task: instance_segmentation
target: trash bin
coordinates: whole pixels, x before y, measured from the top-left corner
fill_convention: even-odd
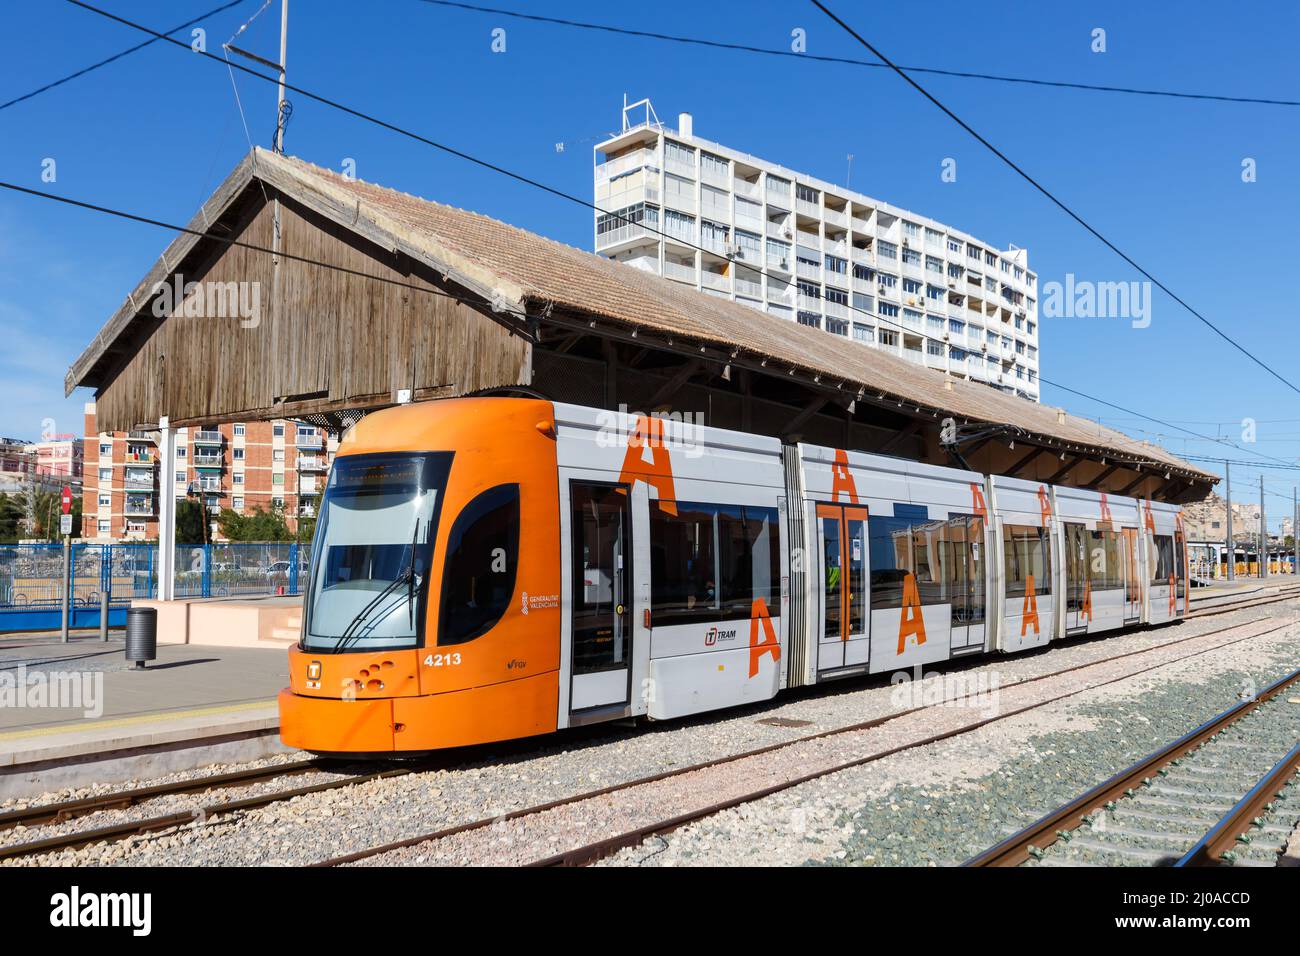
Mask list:
[[[135,663],[135,670],[144,669],[144,662],[156,659],[157,637],[157,612],[155,608],[133,607],[127,609],[125,660]]]

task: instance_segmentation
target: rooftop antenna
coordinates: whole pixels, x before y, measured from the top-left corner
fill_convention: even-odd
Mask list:
[[[286,70],[287,46],[288,0],[281,0],[281,25],[279,59],[278,63],[269,60],[236,46],[233,41],[246,31],[253,21],[265,9],[265,5],[246,22],[239,29],[222,47],[228,51],[276,71],[278,75],[277,94],[276,126],[272,142],[272,148],[274,153],[283,153],[283,143],[285,127],[292,112],[292,105],[284,96]]]
[[[851,153],[847,155],[847,165],[846,180],[845,184],[846,188],[851,188],[851,177],[852,163],[855,155]]]
[[[622,128],[623,133],[640,126],[651,126],[662,129],[662,125],[659,120],[649,99],[644,98],[629,104],[627,94],[623,93]],[[639,122],[629,122],[629,113],[644,107],[643,119]]]

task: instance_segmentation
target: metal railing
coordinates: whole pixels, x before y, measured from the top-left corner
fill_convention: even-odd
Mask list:
[[[97,623],[102,596],[108,594],[111,622],[131,601],[158,597],[158,546],[149,543],[71,544],[69,572],[64,575],[63,546],[60,542],[0,546],[0,631],[58,628],[64,593],[69,595],[72,627]],[[175,596],[179,598],[213,598],[239,596],[299,595],[305,585],[310,559],[310,542],[242,543],[176,546]]]

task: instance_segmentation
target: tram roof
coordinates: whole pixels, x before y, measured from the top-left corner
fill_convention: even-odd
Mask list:
[[[761,363],[769,371],[789,372],[860,395],[979,423],[1014,426],[1028,441],[1045,439],[1078,452],[1148,464],[1200,483],[1219,479],[1157,446],[1057,408],[1004,393],[985,384],[952,378],[879,349],[726,300],[482,215],[339,174],[299,159],[256,148],[234,169],[188,226],[202,234],[212,228],[226,208],[258,181],[384,249],[410,257],[477,295],[500,317],[525,321],[534,316],[544,320],[556,309],[628,330]],[[69,369],[64,386],[106,387],[142,335],[150,334],[146,308],[155,288],[204,238],[184,233],[177,238]]]

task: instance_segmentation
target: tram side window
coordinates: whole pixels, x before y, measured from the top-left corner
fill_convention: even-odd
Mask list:
[[[1154,556],[1152,584],[1168,584],[1170,576],[1174,573],[1174,550],[1173,537],[1169,535],[1154,535],[1152,552]]]
[[[946,520],[919,519],[873,515],[869,520],[871,571],[871,606],[875,610],[903,607],[903,589],[906,575],[910,573],[915,577],[918,599],[922,605],[949,604],[953,605],[953,620],[962,624],[983,620],[983,573],[978,551],[983,527],[981,519],[968,516],[953,516]]]
[[[652,627],[750,618],[754,600],[763,598],[771,617],[778,617],[780,568],[777,508],[709,504],[678,501],[675,516],[662,508],[662,502],[651,510],[650,535],[652,592]]]
[[[1004,525],[1004,563],[1006,583],[1006,597],[1012,598],[1025,596],[1029,577],[1033,577],[1035,594],[1051,593],[1051,567],[1047,529],[1032,526]]]
[[[1089,532],[1091,539],[1089,545],[1089,576],[1093,590],[1118,589],[1124,588],[1124,570],[1122,564],[1122,551],[1119,533],[1105,530],[1096,530]]]
[[[466,643],[487,632],[513,603],[519,540],[519,485],[504,484],[485,491],[465,506],[451,529],[444,566],[442,604],[439,622],[439,645]]]

